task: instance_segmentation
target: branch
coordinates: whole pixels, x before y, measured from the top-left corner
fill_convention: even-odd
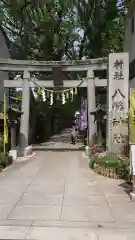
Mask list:
[[[30,1],[27,2],[26,0],[25,1],[24,5],[22,5],[21,9],[20,7],[20,12],[24,11],[29,5],[32,5],[32,2]]]
[[[12,29],[8,26],[5,26],[5,30],[6,29],[12,33],[18,35],[19,35],[18,30]]]
[[[5,31],[1,25],[0,26],[0,31],[1,31],[3,36],[4,36],[5,41],[8,48],[9,50],[10,48],[10,41]]]
[[[88,11],[88,16],[89,16],[87,20],[86,26],[84,32],[83,38],[81,42],[79,54],[79,60],[81,60],[83,56],[84,45],[86,41],[87,36],[89,29],[90,25],[89,27],[89,21],[90,19],[92,23],[93,22],[94,14],[96,6],[96,1],[93,2],[92,11],[89,12],[89,8]],[[86,9],[88,7],[88,3],[87,6],[85,1],[83,2],[85,6]]]
[[[0,7],[1,8],[9,7],[10,6],[5,0],[1,0]]]
[[[60,25],[62,21],[63,13],[62,8],[58,13],[58,18],[59,16],[58,20],[58,24],[57,22],[55,29],[54,27],[54,33],[58,33]]]
[[[79,60],[81,60],[83,56],[84,43],[85,43],[87,37],[88,29],[86,28],[84,32],[83,38],[81,42],[79,54]]]
[[[9,26],[10,25],[19,30],[18,25],[19,24],[17,24],[13,21],[7,16],[4,14],[5,21],[6,23],[6,19]]]

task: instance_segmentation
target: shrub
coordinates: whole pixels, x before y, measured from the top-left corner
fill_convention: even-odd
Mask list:
[[[93,160],[90,160],[89,167],[92,168],[93,168],[93,165],[98,166],[99,168],[110,169],[108,170],[112,169],[113,172],[118,176],[120,176],[120,178],[124,178],[124,179],[128,180],[130,175],[130,165],[129,161],[125,161],[118,156],[113,154],[106,154],[108,155],[101,157],[103,156],[100,156],[96,155],[91,158]]]
[[[4,169],[8,164],[8,159],[6,155],[5,154],[1,152],[0,155],[0,164]]]
[[[12,164],[13,160],[11,156],[10,155],[9,157],[7,152],[5,153],[3,152],[4,148],[4,137],[1,133],[0,136],[0,171],[7,166],[11,164]]]
[[[94,164],[95,162],[94,157],[91,157],[89,163],[89,167],[92,169],[94,169]]]
[[[13,160],[11,156],[8,156],[7,152],[5,155],[2,151],[0,154],[0,169],[2,169],[11,164],[12,164]]]

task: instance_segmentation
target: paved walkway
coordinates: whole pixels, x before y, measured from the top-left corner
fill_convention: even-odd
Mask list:
[[[66,129],[66,130],[62,132],[58,135],[58,134],[51,137],[49,141],[41,144],[35,145],[37,144],[33,145],[33,149],[36,150],[44,150],[48,151],[50,150],[57,151],[61,150],[66,151],[73,150],[71,151],[78,150],[82,150],[83,146],[82,141],[79,139],[77,140],[76,145],[72,145],[71,143],[70,134],[70,129]]]
[[[130,202],[129,196],[125,192],[123,181],[119,180],[111,180],[98,175],[88,168],[88,161],[81,151],[64,152],[38,151],[34,157],[26,161],[14,164],[5,171],[0,174],[0,239],[21,239],[64,240],[115,240],[135,240],[135,203]]]

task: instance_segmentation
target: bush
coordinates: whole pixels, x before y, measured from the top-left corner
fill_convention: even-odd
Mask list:
[[[2,168],[5,168],[7,166],[8,162],[7,157],[4,153],[0,153],[0,166],[1,164]]]
[[[110,169],[108,170],[111,171],[116,175],[127,180],[129,179],[130,173],[130,165],[129,161],[126,160],[126,161],[122,159],[116,155],[112,154],[107,154],[107,155],[102,157],[101,155],[100,157],[97,155],[93,156],[92,159],[89,164],[90,167],[93,168],[93,164],[95,169],[98,169],[98,172],[101,173],[104,168],[105,176],[106,174],[106,169]],[[92,164],[91,162],[92,160]]]
[[[3,152],[4,148],[4,136],[2,135],[0,135],[0,171],[7,166],[11,164],[12,164],[13,160],[11,156],[10,155],[9,157],[7,152],[5,153]]]
[[[6,154],[5,154],[1,152],[0,155],[0,168],[1,170],[11,164],[12,164],[13,160],[11,156],[8,156],[7,152]]]
[[[95,162],[94,157],[91,157],[89,163],[89,167],[92,169],[94,169],[94,166]]]

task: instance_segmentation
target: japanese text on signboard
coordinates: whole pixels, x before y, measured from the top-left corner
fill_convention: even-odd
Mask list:
[[[114,68],[114,72],[113,79],[116,80],[124,80],[124,76],[123,72],[124,68],[124,63],[122,59],[118,60],[115,60],[113,67]]]

